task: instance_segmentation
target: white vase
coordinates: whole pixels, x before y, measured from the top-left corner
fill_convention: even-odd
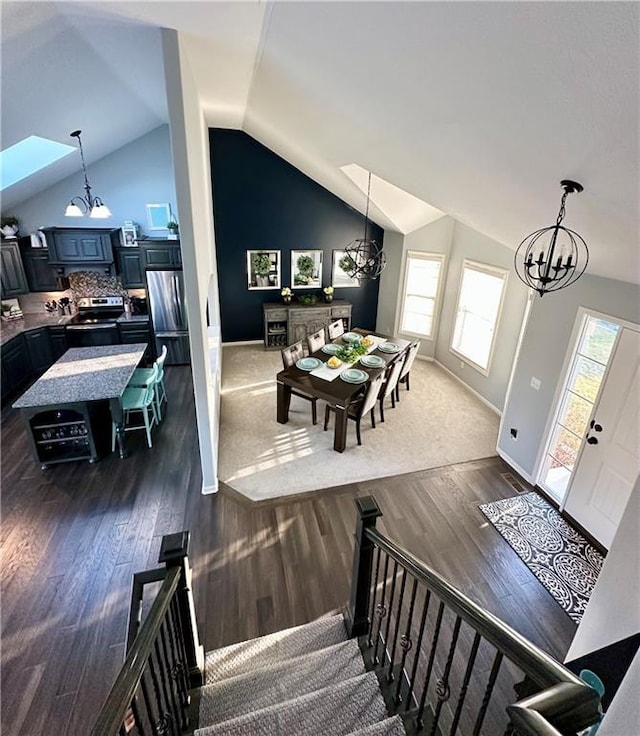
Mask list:
[[[17,235],[18,229],[19,229],[17,225],[4,225],[1,229],[3,236],[8,239],[15,239]]]

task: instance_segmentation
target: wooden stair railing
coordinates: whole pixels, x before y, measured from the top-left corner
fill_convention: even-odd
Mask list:
[[[129,620],[127,652],[124,664],[95,722],[91,736],[126,736],[130,734],[181,734],[189,728],[190,689],[202,685],[204,669],[204,651],[199,643],[191,585],[191,572],[187,555],[189,532],[185,531],[163,537],[159,560],[166,568],[146,571],[135,575]],[[162,584],[145,619],[141,622],[143,585],[162,580]]]
[[[502,621],[479,606],[405,549],[381,535],[374,527],[382,513],[373,497],[356,499],[358,514],[350,601],[346,617],[351,636],[358,637],[367,665],[377,672],[389,712],[402,715],[408,733],[484,735],[489,734],[518,734],[522,736],[552,736],[573,735],[599,721],[601,716],[599,695],[576,675]]]

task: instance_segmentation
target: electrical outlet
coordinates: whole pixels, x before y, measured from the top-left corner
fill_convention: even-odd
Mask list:
[[[460,361],[460,368],[463,369],[465,367],[465,363],[462,361]]]
[[[535,389],[535,390],[539,390],[541,386],[541,382],[538,378],[532,377],[530,383],[531,387]]]

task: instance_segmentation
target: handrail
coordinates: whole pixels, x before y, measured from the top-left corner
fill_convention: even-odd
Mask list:
[[[456,616],[447,660],[441,677],[436,682],[437,703],[430,732],[435,733],[443,702],[449,699],[448,679],[462,620],[476,632],[452,725],[453,733],[457,728],[479,643],[484,638],[497,652],[474,730],[478,734],[503,656],[525,674],[525,681],[516,686],[518,702],[504,706],[513,730],[521,736],[559,736],[573,734],[598,722],[601,717],[599,694],[563,665],[497,617],[482,608],[406,549],[378,532],[374,525],[382,514],[373,496],[355,499],[358,512],[350,604],[346,614],[350,636],[365,637],[372,652],[371,664],[378,666],[378,641],[382,640],[384,648],[381,675],[386,671],[386,682],[395,682],[397,674],[404,672],[397,681],[389,706],[398,712],[401,701],[407,714],[414,687],[425,621],[432,593],[440,600],[429,661],[425,671],[425,682],[417,709],[416,726],[422,728],[426,694],[444,609],[449,608]],[[407,654],[413,647],[410,632],[418,584],[427,591],[419,629],[417,647],[410,673],[403,670]],[[413,579],[411,601],[406,611],[405,634],[398,636],[407,575]],[[389,639],[391,614],[388,607],[394,604],[397,570],[401,570],[395,634]],[[381,555],[385,556],[384,570],[381,574],[381,600],[376,608],[376,593]],[[389,561],[394,568],[388,602],[385,593]],[[397,671],[395,657],[398,640],[403,651]],[[378,632],[372,637],[374,608],[379,619]],[[402,694],[402,678],[409,688],[405,698]],[[377,547],[377,561],[373,583],[374,551]],[[385,633],[381,633],[382,617],[387,619]]]
[[[180,581],[181,571],[179,567],[167,569],[165,579],[153,603],[148,615],[127,655],[119,676],[109,694],[94,725],[91,736],[111,736],[117,733],[122,723],[123,711],[133,700],[136,690],[142,678],[147,661]]]
[[[436,571],[426,565],[406,549],[388,539],[371,527],[365,530],[366,536],[418,579],[433,590],[440,598],[486,639],[502,652],[541,687],[549,687],[560,682],[568,682],[590,690],[580,678],[520,634],[500,619],[484,609],[458,590]]]

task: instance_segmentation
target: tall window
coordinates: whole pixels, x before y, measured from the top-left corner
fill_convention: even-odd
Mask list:
[[[444,256],[415,251],[408,251],[406,259],[403,297],[400,328],[400,332],[431,339],[433,333],[440,279]]]
[[[507,274],[505,270],[466,260],[463,263],[463,269],[455,320],[455,324],[451,350],[468,361],[486,375],[491,358],[495,338],[495,334],[500,314]]]

